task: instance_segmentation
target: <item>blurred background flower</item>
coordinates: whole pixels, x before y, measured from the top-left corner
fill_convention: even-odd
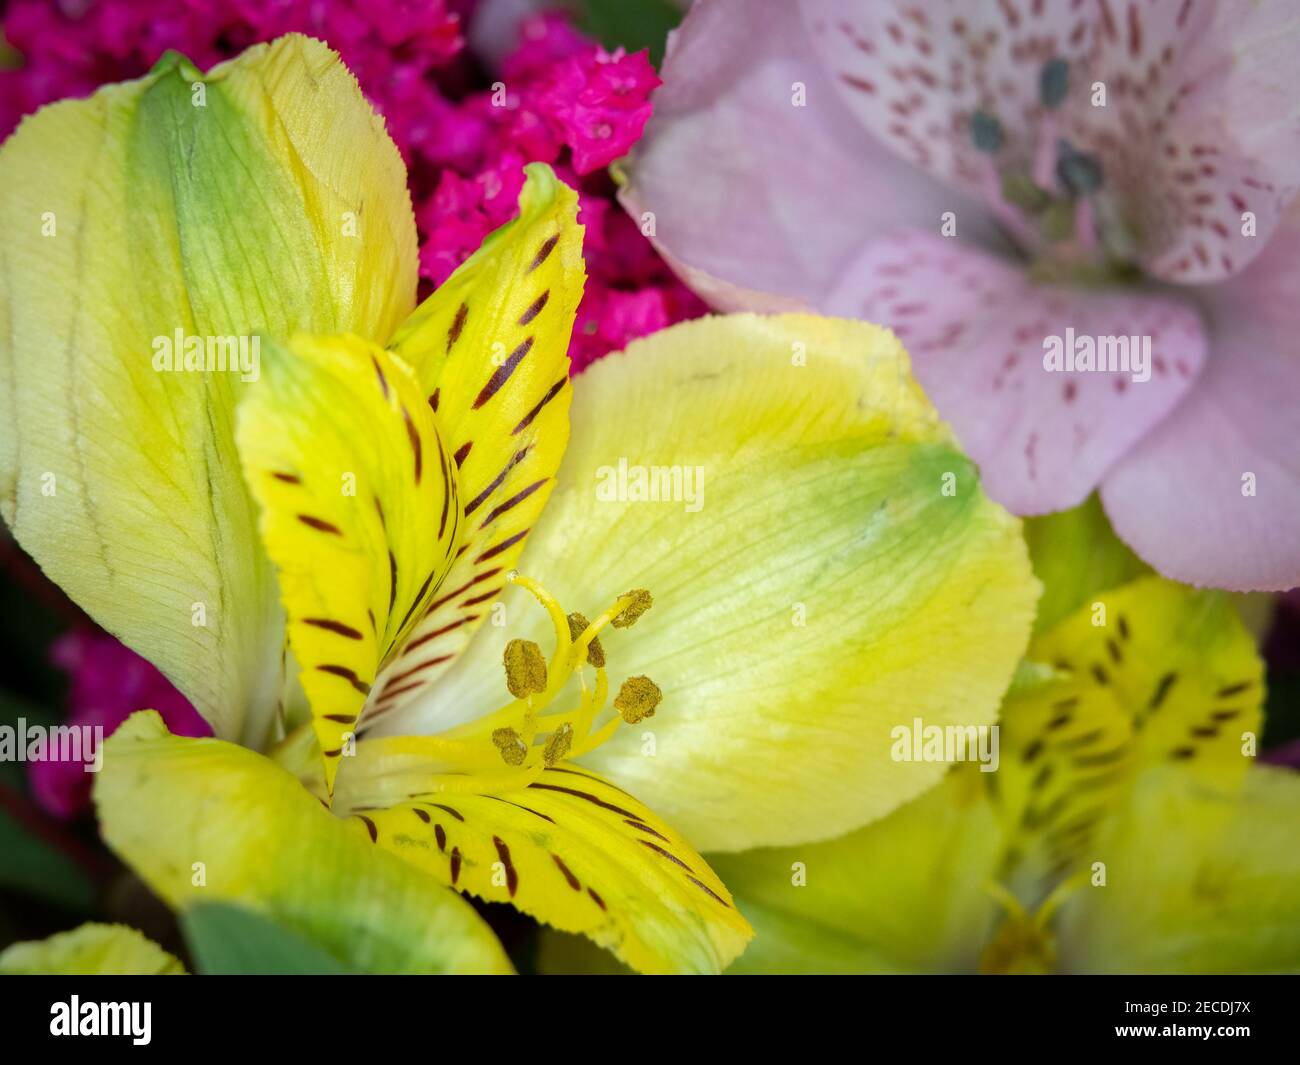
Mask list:
[[[629,165],[628,209],[657,216],[657,240],[698,292],[720,309],[771,310],[794,304],[889,325],[909,346],[918,378],[980,468],[989,494],[1018,514],[1045,514],[1077,505],[1096,489],[1120,536],[1163,575],[1200,586],[1277,592],[1300,582],[1300,363],[1296,290],[1300,272],[1300,126],[1295,116],[1300,37],[1290,0],[1173,4],[905,2],[901,0],[712,0],[695,5],[669,49],[654,118]],[[1045,340],[1065,340],[1067,326],[1079,336],[1148,340],[1146,377],[1043,365]]]
[[[91,626],[77,627],[56,640],[50,649],[51,660],[68,674],[70,682],[65,725],[88,730],[101,729],[105,739],[138,708],[156,709],[174,734],[196,737],[212,735],[212,730],[185,698],[155,667],[111,636]],[[97,746],[91,746],[80,761],[50,759],[28,763],[33,798],[49,813],[60,818],[70,818],[89,809],[92,775],[86,772],[85,763],[94,761]]]

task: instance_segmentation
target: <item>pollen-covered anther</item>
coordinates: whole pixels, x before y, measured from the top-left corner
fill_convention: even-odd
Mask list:
[[[547,665],[539,645],[532,641],[513,638],[507,645],[503,658],[507,680],[507,688],[515,698],[520,699],[545,691],[547,686]]]
[[[586,662],[596,668],[603,668],[606,663],[605,653],[598,637],[593,637],[587,647]],[[571,640],[576,642],[590,624],[587,618],[579,612],[574,612],[567,615]]]
[[[653,600],[649,591],[642,589],[635,589],[625,593],[619,598],[632,600],[610,621],[615,628],[626,628],[634,624],[653,604]]]
[[[509,642],[503,657],[512,702],[474,723],[467,724],[455,738],[490,738],[505,761],[523,773],[510,779],[510,786],[525,786],[539,774],[565,760],[580,758],[608,741],[624,723],[641,721],[654,713],[662,697],[660,689],[646,676],[633,677],[623,683],[610,714],[606,652],[598,637],[607,626],[628,627],[653,605],[651,593],[639,588],[622,594],[592,620],[578,612],[567,613],[554,596],[532,579],[512,571],[511,582],[533,596],[546,612],[555,636],[555,651],[548,662],[535,642],[516,639]],[[553,705],[566,689],[571,676],[578,680],[577,702],[564,709]],[[595,678],[584,675],[584,666],[594,667]]]
[[[626,723],[633,724],[653,715],[662,698],[662,693],[658,686],[647,676],[636,676],[625,679],[613,703],[615,708]]]
[[[528,753],[528,746],[520,735],[514,728],[496,728],[492,733],[492,742],[498,748],[504,761],[510,766],[519,766],[523,764]]]
[[[572,747],[574,732],[572,725],[567,722],[557,727],[548,738],[543,749],[543,760],[546,767],[551,769],[565,758]]]

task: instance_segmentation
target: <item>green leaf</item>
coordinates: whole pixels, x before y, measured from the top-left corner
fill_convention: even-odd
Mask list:
[[[32,834],[6,810],[0,809],[0,885],[77,912],[88,911],[94,904],[96,893],[93,883],[79,865]]]
[[[250,910],[226,903],[211,902],[195,905],[181,914],[180,923],[198,973],[206,975],[339,975],[349,972],[336,958],[307,939]]]
[[[1059,513],[1027,519],[1023,526],[1035,574],[1043,584],[1043,593],[1039,602],[1035,633],[1042,633],[1100,594],[1150,572],[1149,568],[1116,536],[1104,512],[1096,493],[1077,507]]]
[[[649,48],[651,62],[658,67],[663,58],[667,34],[677,26],[682,17],[682,11],[666,0],[585,0],[579,13],[578,24],[583,31],[595,37],[607,48],[624,47],[629,53]]]

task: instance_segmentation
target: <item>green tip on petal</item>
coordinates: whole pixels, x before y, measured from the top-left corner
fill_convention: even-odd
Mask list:
[[[179,51],[167,49],[150,69],[148,76],[164,74],[174,70],[178,72],[182,78],[190,82],[202,81],[203,74],[189,58]]]

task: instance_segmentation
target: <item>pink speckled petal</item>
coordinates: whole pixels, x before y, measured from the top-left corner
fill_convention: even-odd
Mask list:
[[[1004,140],[995,160],[998,172],[1034,173],[1035,160],[1046,154],[1049,182],[1057,137],[1101,159],[1105,194],[1135,231],[1137,261],[1155,277],[1182,283],[1212,283],[1240,271],[1261,249],[1300,186],[1300,119],[1294,107],[1295,72],[1300,62],[1300,24],[1293,0],[1225,0],[1219,3],[1125,0],[991,0],[985,3],[942,2],[799,0],[806,25],[831,82],[864,127],[901,157],[954,186],[978,195],[988,192],[994,163],[973,148],[970,120],[977,109],[998,117]],[[1046,115],[1039,99],[1039,78],[1046,61],[1067,60],[1069,91],[1059,113]],[[1102,106],[1093,97],[1099,85],[1106,89]]]
[[[1181,283],[1205,283],[1224,279],[1241,270],[1261,251],[1300,186],[1300,118],[1295,107],[1296,70],[1300,65],[1300,25],[1294,0],[1227,0],[1217,3],[1102,1],[1097,47],[1077,92],[1072,92],[1063,127],[1075,146],[1093,149],[1103,160],[1107,187],[1114,190],[1137,230],[1140,263],[1154,276]],[[1092,107],[1087,87],[1098,81],[1107,87],[1106,107]],[[1243,233],[1246,211],[1254,214],[1254,236]]]
[[[1092,49],[1096,28],[1095,8],[1077,3],[1012,0],[941,0],[924,4],[894,0],[853,3],[842,0],[798,0],[807,28],[831,81],[857,119],[896,154],[942,180],[981,196],[988,162],[973,146],[970,127],[971,114],[979,109],[998,116],[1004,140],[997,164],[1030,170],[1040,131],[1039,79],[1043,65],[1056,57],[1076,63]]]
[[[1300,209],[1295,208],[1266,249],[1243,274],[1206,292],[1212,353],[1205,373],[1182,405],[1105,479],[1101,497],[1118,533],[1145,559],[1165,575],[1188,583],[1240,590],[1278,590],[1300,585]],[[1254,495],[1247,495],[1246,474],[1254,475]]]
[[[1092,491],[1112,464],[1175,407],[1195,380],[1205,356],[1205,338],[1198,312],[1177,299],[1144,293],[1035,285],[1018,267],[954,240],[917,232],[872,243],[848,272],[825,305],[828,313],[864,318],[893,327],[912,355],[916,376],[971,456],[980,464],[984,487],[991,496],[1018,514],[1039,514],[1074,506]],[[1139,382],[1129,373],[1047,371],[1044,367],[1045,337],[1064,335],[1068,326],[1080,337],[1151,336],[1150,378]]]
[[[714,0],[696,5],[673,36],[662,73],[665,84],[650,97],[655,112],[630,165],[630,181],[620,199],[643,230],[653,225],[656,244],[686,283],[718,309],[784,310],[819,304],[867,238],[903,224],[939,228],[943,211],[955,211],[970,239],[996,239],[982,209],[963,195],[948,191],[873,141],[846,109],[813,52],[798,13],[789,0]]]

